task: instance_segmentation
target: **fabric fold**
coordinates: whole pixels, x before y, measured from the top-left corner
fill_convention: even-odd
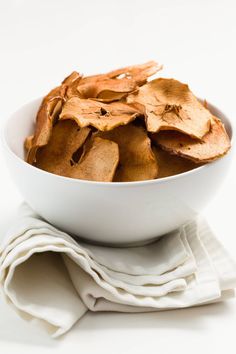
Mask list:
[[[116,248],[86,244],[57,229],[37,216],[25,203],[19,211],[19,216],[7,233],[1,245],[0,258],[0,281],[6,300],[18,313],[22,317],[29,320],[35,319],[39,321],[52,336],[56,337],[68,331],[88,310],[95,311],[142,312],[151,311],[162,311],[166,309],[194,306],[222,300],[233,296],[233,289],[236,285],[236,267],[235,263],[211,231],[205,220],[199,217],[171,233],[154,242],[144,246],[124,248]]]

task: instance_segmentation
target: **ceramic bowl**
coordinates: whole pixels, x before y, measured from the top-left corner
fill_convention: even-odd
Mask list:
[[[217,193],[225,178],[232,158],[232,150],[224,157],[190,171],[177,175],[155,180],[136,182],[114,183],[97,182],[66,178],[46,172],[30,165],[24,161],[24,150],[23,145],[25,137],[33,133],[36,113],[42,98],[40,98],[25,105],[18,110],[7,120],[3,130],[3,143],[7,164],[13,179],[26,202],[41,216],[55,226],[67,232],[91,241],[120,246],[139,244],[156,238],[177,228],[201,212]],[[214,106],[210,105],[211,111],[223,121],[232,140],[233,134],[232,125],[225,115]]]

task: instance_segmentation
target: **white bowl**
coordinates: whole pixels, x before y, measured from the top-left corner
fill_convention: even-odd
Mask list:
[[[224,157],[216,161],[180,175],[154,180],[137,182],[111,183],[97,182],[66,178],[49,173],[32,166],[25,162],[23,145],[25,137],[33,133],[36,113],[41,102],[41,98],[24,105],[7,120],[3,133],[3,143],[7,164],[13,179],[27,203],[40,215],[50,223],[65,231],[92,241],[118,245],[137,244],[156,238],[177,228],[199,213],[216,194],[225,177],[229,167],[232,155],[232,150]],[[232,126],[228,119],[215,107],[210,106],[211,111],[223,120],[229,135],[232,140]]]

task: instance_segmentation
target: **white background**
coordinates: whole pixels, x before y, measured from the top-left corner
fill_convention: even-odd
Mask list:
[[[225,0],[172,1],[168,0],[118,1],[90,1],[58,1],[0,0],[0,122],[1,126],[7,116],[21,105],[32,99],[45,94],[74,69],[91,74],[153,59],[166,65],[162,75],[171,76],[188,83],[196,94],[214,103],[234,121],[236,110],[235,70],[236,60],[236,8],[235,1]],[[0,352],[5,354],[12,353],[68,353],[73,350],[84,354],[93,352],[106,354],[141,353],[197,353],[201,350],[217,353],[235,353],[236,301],[207,306],[199,308],[140,315],[118,314],[88,314],[73,329],[70,333],[57,340],[52,340],[43,332],[34,325],[22,321],[0,298]],[[224,186],[205,212],[209,221],[221,240],[236,259],[235,210],[236,190],[235,192],[236,170],[234,165]],[[0,184],[0,237],[4,237],[4,232],[11,221],[21,198],[8,176],[1,151],[0,158],[1,167]]]

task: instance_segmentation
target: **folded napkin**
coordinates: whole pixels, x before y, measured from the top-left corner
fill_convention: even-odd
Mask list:
[[[8,303],[12,305],[24,319],[37,319],[53,337],[59,336],[69,330],[88,310],[99,311],[143,312],[188,307],[222,300],[235,294],[233,289],[236,285],[236,265],[214,235],[205,221],[199,217],[177,230],[146,246],[127,248],[115,248],[91,245],[75,239],[44,221],[31,210],[25,203],[20,209],[19,217],[8,232],[2,243],[0,253],[0,281],[3,291]]]

